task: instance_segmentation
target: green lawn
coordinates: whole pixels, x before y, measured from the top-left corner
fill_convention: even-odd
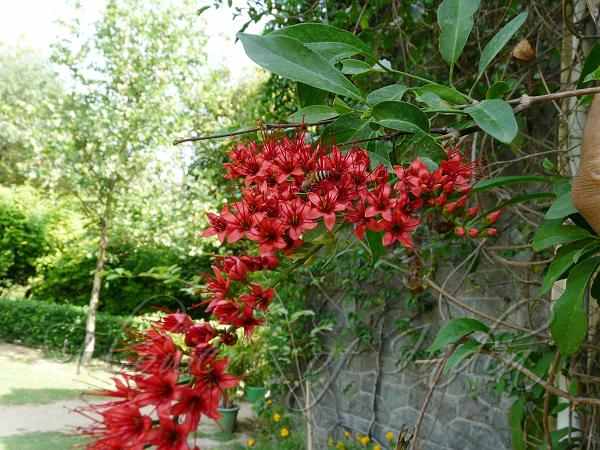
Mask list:
[[[24,434],[5,437],[0,437],[0,450],[66,450],[73,446],[84,444],[86,441],[85,439],[77,436],[72,436],[59,432],[35,432]]]

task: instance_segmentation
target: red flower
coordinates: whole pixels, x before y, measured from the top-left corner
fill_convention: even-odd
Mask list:
[[[320,216],[310,205],[303,202],[297,197],[293,202],[283,203],[281,205],[282,218],[284,226],[288,229],[289,236],[294,240],[299,240],[304,231],[312,229],[316,227],[317,223],[315,219],[319,218]]]
[[[149,329],[142,335],[137,338],[141,342],[132,346],[131,350],[135,352],[139,359],[136,362],[136,368],[141,371],[150,372],[155,372],[162,371],[178,367],[183,355],[182,351],[176,347],[171,337],[154,329]]]
[[[217,235],[218,239],[223,243],[225,239],[227,228],[227,224],[225,220],[219,216],[215,214],[211,213],[206,213],[208,219],[211,226],[206,230],[202,234],[203,237],[208,237],[212,236]]]
[[[319,216],[324,218],[325,225],[330,232],[333,228],[336,220],[336,213],[344,210],[346,206],[338,201],[338,197],[337,188],[334,187],[323,195],[320,195],[314,192],[307,193],[310,201],[314,206]]]
[[[240,296],[240,300],[251,307],[251,308],[255,308],[266,312],[268,308],[270,303],[274,297],[275,291],[271,288],[265,290],[258,284],[252,282],[252,293]]]
[[[249,235],[249,238],[253,240],[258,241],[260,245],[259,249],[262,255],[263,254],[276,250],[280,250],[286,247],[286,243],[283,236],[284,230],[282,224],[278,221],[265,217],[258,225],[254,233]]]
[[[172,420],[168,418],[160,418],[160,426],[158,429],[152,430],[149,442],[157,447],[156,450],[189,450],[189,446],[187,442],[187,438],[191,431],[190,423],[176,423]]]
[[[224,389],[229,389],[237,386],[239,379],[231,375],[225,373],[228,363],[227,357],[217,360],[210,358],[195,358],[190,361],[190,373],[196,377],[195,387],[199,389],[202,388],[208,391],[212,391],[215,395],[223,392]]]
[[[398,241],[406,247],[413,248],[414,244],[410,235],[411,231],[418,226],[420,222],[418,218],[412,217],[406,214],[402,210],[396,209],[392,213],[390,221],[383,219],[381,223],[385,232],[382,241],[385,246],[391,245],[393,242]]]
[[[377,186],[374,191],[368,194],[367,198],[369,206],[366,210],[365,215],[368,217],[374,217],[379,214],[388,221],[392,221],[392,216],[391,209],[394,205],[394,200],[390,197],[391,193],[391,188],[389,184],[385,183],[385,184]]]
[[[227,233],[228,241],[231,243],[235,242],[253,232],[258,221],[262,218],[263,214],[261,213],[251,213],[247,205],[243,202],[237,202],[232,204],[229,208],[225,209],[222,216],[227,222]]]
[[[194,324],[188,314],[177,312],[168,315],[156,324],[157,328],[167,331],[175,333],[186,333],[189,328]]]
[[[253,307],[247,304],[236,318],[229,322],[236,327],[244,329],[244,334],[246,338],[250,337],[253,331],[256,326],[260,326],[264,324],[264,320],[254,316],[254,311]]]
[[[165,372],[148,375],[142,375],[134,377],[140,393],[135,397],[135,402],[141,406],[152,405],[156,406],[159,417],[168,417],[172,402],[178,399],[182,388],[177,385],[179,374],[177,370],[170,370]]]
[[[181,392],[180,401],[172,407],[172,415],[179,416],[185,415],[185,423],[189,425],[190,429],[196,429],[203,415],[213,419],[219,419],[221,416],[217,409],[221,397],[213,395],[211,391],[205,391],[201,389],[193,389],[189,387],[185,387]]]
[[[217,335],[216,330],[209,323],[205,322],[200,322],[190,327],[185,336],[185,342],[188,347],[193,346],[200,344],[207,343]]]

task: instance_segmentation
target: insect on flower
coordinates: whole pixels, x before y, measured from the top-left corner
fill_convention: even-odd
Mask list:
[[[322,181],[328,180],[331,176],[331,172],[324,170],[316,170],[311,172],[310,172],[303,183],[301,187],[302,192],[307,192],[311,190],[314,185]]]

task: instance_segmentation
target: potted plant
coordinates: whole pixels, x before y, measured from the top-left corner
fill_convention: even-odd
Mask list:
[[[222,404],[217,408],[222,417],[216,420],[223,432],[228,434],[232,434],[235,428],[240,407],[240,406],[234,403],[233,398],[235,395],[235,390],[229,389],[223,392]]]
[[[265,398],[268,391],[266,384],[271,372],[271,367],[266,358],[267,346],[267,339],[261,330],[249,344],[249,353],[253,355],[249,362],[250,363],[243,378],[244,380],[244,392],[246,401],[253,403]]]

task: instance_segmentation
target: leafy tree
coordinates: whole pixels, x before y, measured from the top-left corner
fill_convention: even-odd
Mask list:
[[[98,236],[96,261],[86,327],[86,338],[82,362],[88,362],[93,352],[94,344],[95,316],[99,301],[112,220],[118,221],[123,209],[129,207],[128,199],[133,182],[145,173],[144,169],[170,142],[175,130],[186,129],[187,117],[193,113],[182,99],[182,94],[200,88],[205,57],[202,50],[205,39],[192,12],[193,7],[188,1],[175,5],[157,1],[145,2],[139,0],[111,1],[107,3],[102,15],[93,25],[93,35],[86,37],[82,32],[85,28],[81,18],[65,25],[68,33],[54,48],[53,60],[69,71],[72,88],[58,108],[55,119],[61,135],[48,147],[47,155],[51,163],[50,182],[78,198]]]

